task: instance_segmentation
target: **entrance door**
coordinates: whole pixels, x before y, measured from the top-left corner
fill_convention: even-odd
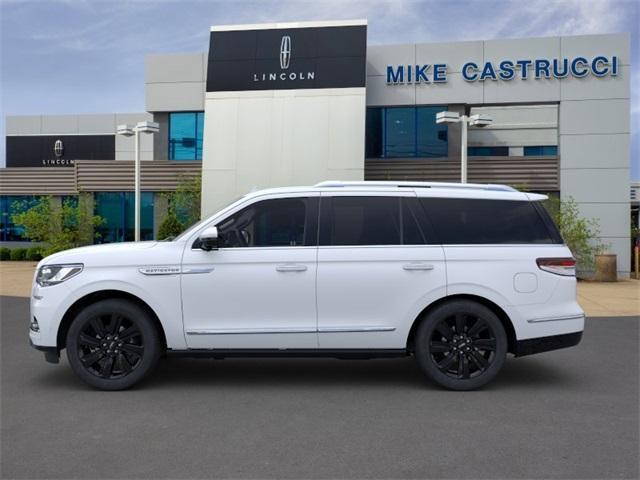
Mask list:
[[[187,245],[183,259],[182,292],[184,324],[188,348],[251,349],[317,348],[316,295],[316,276],[318,193],[261,200],[240,208],[217,223],[220,245],[218,250],[206,251]]]

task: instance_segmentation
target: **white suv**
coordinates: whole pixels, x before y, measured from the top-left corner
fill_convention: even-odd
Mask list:
[[[243,356],[321,356],[359,358],[415,356],[427,376],[444,387],[459,390],[475,389],[495,377],[509,353],[520,356],[579,344],[584,326],[584,314],[576,300],[575,261],[540,202],[547,197],[497,185],[390,182],[325,182],[315,186],[264,190],[249,194],[170,241],[115,244],[84,247],[51,255],[39,263],[32,291],[30,337],[33,347],[44,351],[47,361],[58,362],[60,350],[66,348],[70,366],[83,381],[102,390],[128,389],[152,371],[161,356],[181,355],[219,358]]]

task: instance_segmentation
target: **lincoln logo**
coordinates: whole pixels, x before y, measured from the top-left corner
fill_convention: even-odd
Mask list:
[[[291,55],[291,40],[290,36],[284,35],[281,40],[280,53],[280,65],[281,69],[288,69],[289,67]]]
[[[59,139],[55,141],[54,146],[54,154],[57,159],[61,158],[64,152],[64,148],[62,140]]]
[[[281,36],[280,53],[279,58],[281,71],[269,72],[253,73],[253,82],[273,82],[277,85],[288,81],[313,80],[315,79],[315,71],[282,71],[289,69],[292,49],[291,37],[287,35]]]

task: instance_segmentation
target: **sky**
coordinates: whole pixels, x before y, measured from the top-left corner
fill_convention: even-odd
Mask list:
[[[640,179],[640,9],[637,0],[369,0],[280,0],[276,1],[156,0],[0,0],[0,49],[1,109],[0,128],[4,136],[0,146],[0,167],[5,163],[4,120],[6,115],[144,112],[144,58],[146,54],[207,51],[210,25],[291,21],[368,18],[368,44],[387,44],[627,32],[631,34],[632,93],[631,114],[631,136],[632,179]]]

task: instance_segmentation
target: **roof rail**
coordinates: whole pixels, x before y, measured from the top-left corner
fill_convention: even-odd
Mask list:
[[[314,185],[314,188],[331,188],[354,187],[387,187],[410,188],[438,188],[457,189],[480,190],[515,192],[519,191],[514,188],[507,185],[493,184],[464,184],[460,183],[440,182],[383,181],[382,181],[324,181]]]

